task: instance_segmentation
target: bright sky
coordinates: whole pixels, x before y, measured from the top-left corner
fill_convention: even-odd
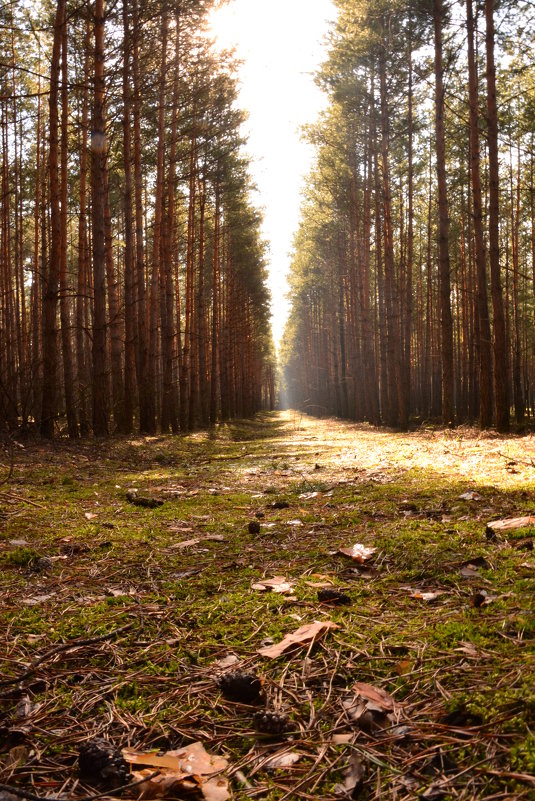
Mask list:
[[[245,130],[249,141],[248,150],[253,159],[252,173],[259,190],[259,204],[264,210],[264,235],[270,245],[270,287],[272,294],[273,328],[275,343],[279,344],[290,305],[285,297],[287,290],[286,278],[293,235],[299,223],[300,191],[312,160],[312,149],[300,141],[299,126],[314,121],[325,104],[325,98],[313,82],[312,73],[326,56],[323,39],[336,12],[330,0],[232,0],[212,14],[212,28],[222,48],[236,47],[236,55],[244,62],[240,70],[240,106],[250,114]]]

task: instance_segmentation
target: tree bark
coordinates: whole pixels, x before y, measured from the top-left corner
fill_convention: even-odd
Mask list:
[[[105,31],[104,0],[95,0],[94,17],[94,88],[92,118],[91,152],[92,228],[94,303],[93,339],[92,354],[93,360],[92,379],[93,401],[93,432],[96,437],[106,436],[108,432],[108,389],[106,355],[106,248],[105,225],[105,178],[107,145],[105,115],[105,65],[104,42]]]
[[[496,413],[496,425],[499,432],[506,432],[509,428],[508,370],[507,346],[504,306],[501,282],[499,232],[499,168],[498,145],[498,124],[496,90],[496,76],[494,51],[495,41],[494,12],[494,0],[485,0],[486,36],[487,119],[489,174],[489,253],[494,330],[494,386]]]
[[[451,305],[450,261],[449,254],[449,219],[446,174],[446,156],[444,122],[444,95],[442,41],[442,28],[444,12],[443,0],[434,0],[433,5],[435,56],[435,122],[436,144],[436,161],[438,192],[439,232],[439,286],[441,329],[442,398],[442,419],[444,425],[454,425],[454,386],[453,363],[453,331]]]
[[[58,161],[58,102],[60,78],[60,58],[63,23],[65,16],[66,0],[58,0],[55,20],[51,67],[49,105],[49,161],[51,242],[50,249],[50,259],[44,283],[43,308],[43,378],[40,431],[43,438],[52,438],[54,434],[54,424],[57,408],[57,366],[58,362],[57,343],[57,309],[61,254],[61,224],[60,193]]]

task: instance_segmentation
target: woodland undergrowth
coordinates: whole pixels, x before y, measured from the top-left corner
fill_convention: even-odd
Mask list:
[[[28,442],[15,449],[12,474],[9,454],[0,455],[0,570],[0,784],[8,792],[47,798],[126,797],[155,794],[146,784],[118,791],[97,770],[80,774],[79,750],[99,737],[113,748],[164,754],[200,742],[209,754],[226,759],[217,796],[200,779],[195,788],[175,784],[168,797],[257,799],[529,799],[535,794],[534,523],[503,531],[487,528],[491,521],[535,515],[535,435],[500,436],[464,428],[450,431],[428,428],[406,434],[284,412],[219,427],[213,433],[53,444]]]

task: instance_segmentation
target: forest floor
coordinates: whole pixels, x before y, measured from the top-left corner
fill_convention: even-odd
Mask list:
[[[13,474],[0,488],[0,797],[12,787],[39,798],[138,797],[266,799],[526,799],[535,797],[535,648],[533,522],[508,532],[487,530],[489,521],[535,514],[535,435],[504,436],[462,428],[450,432],[431,428],[404,434],[286,412],[219,427],[215,433],[56,444],[30,443],[15,451]],[[0,455],[1,478],[9,472],[9,457]],[[148,777],[144,783],[120,792],[116,787]],[[124,769],[123,756],[135,771],[132,781]],[[276,577],[272,591],[261,582]]]

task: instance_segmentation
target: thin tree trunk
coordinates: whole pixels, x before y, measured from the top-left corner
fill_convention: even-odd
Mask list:
[[[509,428],[508,369],[506,326],[501,281],[499,235],[499,171],[498,148],[498,124],[496,94],[496,77],[494,53],[495,30],[494,25],[494,0],[485,0],[486,34],[487,121],[489,172],[489,253],[494,330],[494,387],[496,411],[496,425],[499,432],[506,432]]]
[[[43,386],[40,427],[41,435],[46,438],[52,438],[54,433],[54,424],[57,408],[57,365],[58,361],[57,342],[57,308],[61,254],[61,220],[58,160],[58,101],[60,77],[60,57],[63,23],[65,16],[66,0],[58,0],[54,29],[51,69],[49,104],[49,166],[51,235],[50,258],[44,285],[43,308]]]
[[[124,190],[125,244],[124,265],[125,307],[125,343],[123,431],[128,434],[132,432],[133,426],[135,379],[135,342],[136,338],[135,323],[134,237],[133,232],[133,198],[131,124],[131,95],[130,56],[131,41],[128,0],[123,0],[123,162],[125,179]]]
[[[93,404],[93,434],[98,437],[108,435],[108,391],[106,355],[106,248],[105,225],[105,186],[106,154],[107,148],[105,114],[105,74],[104,35],[105,29],[104,0],[95,0],[94,19],[94,86],[91,147],[92,230],[94,301],[93,344],[92,348],[93,366],[92,374]]]
[[[493,410],[491,337],[487,291],[487,278],[485,245],[483,233],[483,212],[480,170],[480,155],[477,69],[474,48],[474,24],[472,0],[466,0],[467,16],[468,63],[469,81],[470,123],[470,162],[473,199],[473,219],[477,281],[477,301],[479,325],[479,356],[480,422],[481,428],[487,428],[492,424]]]
[[[439,286],[441,330],[442,396],[442,418],[444,425],[454,425],[454,385],[453,362],[453,328],[452,321],[449,246],[449,220],[446,175],[446,158],[444,124],[444,95],[442,41],[442,26],[444,13],[443,0],[433,0],[435,51],[435,121],[439,224]]]
[[[61,236],[60,259],[60,309],[64,388],[67,422],[69,437],[74,439],[78,437],[78,426],[76,410],[76,389],[74,383],[74,376],[71,331],[71,319],[67,277],[67,207],[68,185],[68,87],[67,54],[68,38],[67,19],[65,11],[62,27],[62,75],[61,98],[62,111],[61,116]]]

